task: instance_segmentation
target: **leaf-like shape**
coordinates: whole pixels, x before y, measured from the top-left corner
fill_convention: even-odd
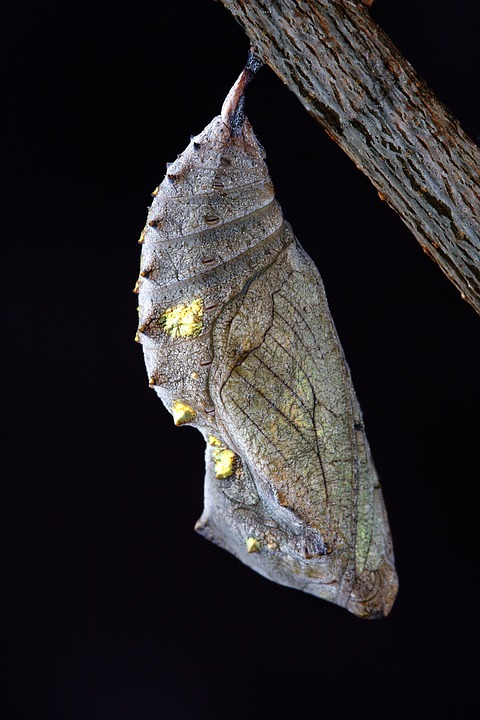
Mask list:
[[[196,137],[168,170],[165,179],[157,189],[142,236],[141,274],[138,282],[140,323],[137,338],[143,345],[149,381],[179,424],[195,425],[206,438],[205,508],[196,529],[268,578],[330,600],[365,618],[388,615],[398,589],[392,546],[383,500],[346,361],[329,311],[320,275],[283,219],[264,160],[264,153],[246,119],[234,133],[224,116],[218,116]]]

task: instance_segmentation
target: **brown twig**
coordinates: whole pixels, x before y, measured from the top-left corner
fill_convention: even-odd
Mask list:
[[[397,212],[416,237],[424,250],[442,269],[468,302],[480,313],[480,150],[461,129],[458,122],[438,100],[371,17],[362,0],[221,0],[242,24],[258,54],[299,98],[309,112],[370,179],[383,199]]]

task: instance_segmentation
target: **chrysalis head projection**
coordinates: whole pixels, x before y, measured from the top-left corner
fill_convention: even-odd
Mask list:
[[[205,436],[205,501],[196,530],[269,579],[331,601],[361,617],[376,618],[389,614],[398,586],[388,520],[351,377],[329,310],[320,273],[297,241],[275,198],[262,149],[244,113],[244,88],[261,63],[252,55],[226,99],[222,110],[171,165],[156,191],[140,241],[142,245],[140,276],[134,289],[139,294],[139,325],[136,338],[143,346],[148,381],[172,415],[175,426],[193,425]]]

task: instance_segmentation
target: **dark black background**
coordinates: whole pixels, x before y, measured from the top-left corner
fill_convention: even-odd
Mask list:
[[[478,610],[478,500],[479,319],[370,185],[269,69],[264,69],[248,91],[248,115],[267,152],[270,171],[287,219],[320,269],[360,400],[390,516],[400,577],[400,594],[389,619],[364,623],[340,608],[268,582],[192,532],[202,508],[203,442],[197,431],[175,427],[147,383],[140,346],[132,342],[136,327],[136,296],[130,294],[138,273],[140,235],[151,191],[163,176],[164,168],[214,116],[244,63],[249,44],[241,28],[218,2],[181,0],[98,3],[71,0],[65,3],[3,3],[4,139],[7,155],[2,238],[4,458],[2,462],[2,610],[5,695],[1,717],[63,720],[203,720],[207,718],[334,717],[431,717],[444,708],[462,717],[474,694],[474,661]],[[476,142],[480,135],[478,80],[480,59],[476,2],[378,0],[371,12]]]

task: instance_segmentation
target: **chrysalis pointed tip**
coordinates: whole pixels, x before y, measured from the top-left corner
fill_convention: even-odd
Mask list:
[[[221,111],[221,116],[224,123],[230,130],[232,135],[240,135],[246,119],[244,110],[245,98],[244,94],[246,87],[263,63],[250,48],[247,64],[230,90],[223,104]]]

